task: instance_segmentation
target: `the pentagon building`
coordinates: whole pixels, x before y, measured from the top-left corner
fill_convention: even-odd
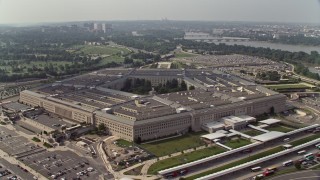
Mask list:
[[[218,71],[208,70],[173,70],[143,69],[106,69],[103,70],[79,76],[49,85],[36,91],[24,90],[20,95],[20,102],[37,107],[42,107],[48,111],[73,121],[91,123],[97,126],[101,123],[105,124],[109,133],[124,139],[131,141],[139,139],[143,141],[186,132],[191,129],[195,131],[201,130],[203,124],[213,122],[227,116],[234,115],[236,116],[243,115],[253,116],[272,111],[279,112],[284,111],[286,97],[282,95],[248,81]],[[128,93],[120,91],[127,78],[135,79],[137,78],[149,80],[154,87],[160,83],[164,84],[168,80],[176,79],[181,82],[182,80],[186,82],[187,86],[194,86],[195,90],[171,93],[158,95],[152,94],[144,96]]]

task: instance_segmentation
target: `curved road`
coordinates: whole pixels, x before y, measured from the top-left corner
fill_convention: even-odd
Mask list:
[[[308,171],[304,171],[292,173],[278,176],[270,179],[271,180],[285,180],[283,179],[290,180],[319,180],[320,178],[320,170],[312,170]]]

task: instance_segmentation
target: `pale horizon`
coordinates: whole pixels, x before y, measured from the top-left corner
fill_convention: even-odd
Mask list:
[[[183,21],[241,22],[264,22],[287,23],[303,23],[320,24],[320,2],[316,0],[305,1],[297,0],[203,0],[111,0],[40,0],[0,0],[0,24],[32,24],[51,23],[70,22],[93,21],[128,21],[151,20],[160,20],[166,18],[170,20]]]

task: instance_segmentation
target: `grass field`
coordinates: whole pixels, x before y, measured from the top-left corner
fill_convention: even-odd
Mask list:
[[[108,55],[113,55],[117,54],[121,55],[125,55],[131,52],[128,49],[119,47],[111,46],[91,46],[87,45],[89,46],[83,46],[79,49],[81,50],[75,51],[78,53],[91,54]]]
[[[237,148],[250,144],[252,143],[248,140],[240,138],[237,139],[228,141],[225,143],[223,144],[234,149]]]
[[[185,135],[178,137],[161,141],[139,145],[141,146],[145,149],[157,156],[159,157],[167,155],[184,150],[204,145],[204,143],[200,138],[201,135],[208,134],[205,132],[199,132],[195,133],[189,133]]]
[[[251,156],[250,156],[234,162],[218,167],[202,173],[186,178],[187,180],[191,180],[208,175],[214,173],[240,165],[257,159],[274,154],[283,150],[283,148],[282,147],[278,147],[271,149]]]
[[[117,56],[108,56],[110,57],[105,57],[99,62],[100,63],[96,65],[99,66],[107,64],[111,62],[122,63],[124,59],[123,57]]]
[[[265,128],[263,128],[269,131],[277,131],[285,133],[289,132],[295,129],[286,126],[278,125],[277,126],[273,126]]]
[[[150,166],[150,167],[148,170],[148,174],[157,174],[158,171],[179,165],[197,160],[210,156],[224,152],[226,151],[223,148],[215,146],[213,146],[208,148],[207,148],[191,152],[192,153],[187,153],[174,157],[159,161]]]
[[[303,83],[298,83],[296,84],[287,84],[271,85],[266,85],[265,87],[275,90],[291,89],[307,89],[311,88],[311,87]]]
[[[297,140],[289,143],[290,144],[294,146],[297,146],[308,142],[314,140],[318,138],[320,138],[320,134],[316,134],[300,139]]]
[[[17,73],[13,72],[11,66],[7,65],[8,66],[1,66],[0,68],[2,69],[6,69],[8,74],[17,74],[26,73],[28,72],[27,69],[32,67],[35,66],[40,69],[42,69],[46,66],[52,63],[53,67],[58,68],[58,72],[60,70],[59,67],[60,65],[65,66],[63,65],[67,64],[71,65],[72,63],[73,62],[63,61],[47,61],[49,62],[41,61],[33,61],[29,63],[27,63],[23,60],[18,60],[19,64],[18,67],[19,67],[23,70],[18,72]],[[7,62],[9,61],[4,61]]]
[[[119,139],[116,141],[118,146],[123,147],[128,147],[133,145],[133,143],[122,139]]]
[[[263,132],[253,129],[249,129],[251,130],[240,131],[243,133],[250,136],[257,136],[263,134]]]
[[[175,55],[176,58],[182,58],[191,57],[198,56],[196,54],[181,52],[177,53]]]

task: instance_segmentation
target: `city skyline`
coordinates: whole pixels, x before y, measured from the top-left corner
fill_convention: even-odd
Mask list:
[[[93,0],[89,2],[84,0],[77,1],[75,0],[68,0],[68,2],[43,0],[30,0],[26,1],[16,0],[0,0],[0,24],[18,24],[54,22],[89,21],[102,21],[125,20],[159,20],[165,18],[172,20],[211,21],[240,21],[263,22],[289,22],[320,23],[320,3],[316,0],[305,2],[297,0],[285,0],[281,1],[271,0],[267,1],[259,0],[244,0],[240,1],[232,0],[227,1],[217,0],[213,1],[207,0],[196,1],[192,0],[180,1],[182,0],[165,0],[161,1],[151,0],[142,0],[130,1],[122,0],[118,1],[114,0],[103,1],[99,0]]]

